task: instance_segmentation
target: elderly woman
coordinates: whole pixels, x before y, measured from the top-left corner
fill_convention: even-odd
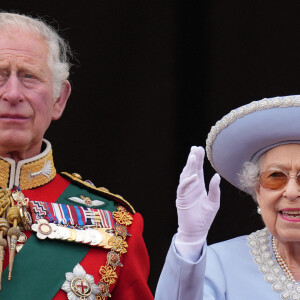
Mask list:
[[[156,300],[172,299],[213,300],[300,299],[300,258],[300,117],[300,96],[270,98],[254,102],[232,111],[224,117],[212,128],[207,140],[207,155],[212,165],[219,174],[235,186],[251,194],[257,203],[257,212],[261,215],[266,227],[247,236],[243,236],[209,246],[205,242],[207,234],[219,207],[219,175],[215,174],[210,183],[208,194],[205,189],[202,166],[205,151],[200,147],[192,147],[187,163],[180,177],[176,203],[178,214],[178,231],[173,240],[157,287]]]

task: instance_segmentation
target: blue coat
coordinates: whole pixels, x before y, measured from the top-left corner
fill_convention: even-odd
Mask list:
[[[193,263],[186,260],[179,255],[174,245],[174,237],[170,247],[162,273],[157,287],[155,299],[160,300],[242,300],[262,300],[291,299],[289,290],[283,295],[287,298],[281,298],[282,290],[277,286],[273,287],[279,291],[274,291],[271,284],[264,279],[268,273],[268,279],[272,282],[272,275],[267,272],[264,275],[260,270],[260,265],[254,262],[254,256],[250,253],[251,249],[246,235],[226,241],[209,246],[204,246],[201,257],[197,262]],[[285,286],[292,289],[299,288],[298,297],[294,299],[300,299],[300,284],[296,286],[289,282],[286,278],[275,260],[272,250],[270,238],[266,245],[268,246],[270,258],[276,270],[278,278],[284,281]]]

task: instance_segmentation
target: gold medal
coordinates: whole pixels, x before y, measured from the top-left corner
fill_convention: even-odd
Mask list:
[[[67,241],[72,242],[76,240],[77,236],[76,230],[72,229],[69,229],[70,233],[70,236],[67,240]]]
[[[101,247],[108,249],[106,248],[111,248],[111,247],[108,243],[109,238],[112,236],[112,235],[107,232],[108,229],[106,228],[96,228],[97,232],[98,230],[102,236],[102,241],[96,246]]]

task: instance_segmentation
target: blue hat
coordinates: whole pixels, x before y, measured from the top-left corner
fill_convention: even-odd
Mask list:
[[[237,174],[240,172],[244,162],[249,161],[255,162],[263,153],[272,148],[282,144],[295,143],[300,143],[300,95],[290,96],[270,98],[266,98],[259,101],[255,101],[233,110],[216,123],[216,125],[212,127],[210,132],[206,141],[206,148],[207,156],[213,167],[219,174],[236,187],[240,188],[239,180]]]

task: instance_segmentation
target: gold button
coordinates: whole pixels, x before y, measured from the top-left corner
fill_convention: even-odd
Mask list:
[[[72,173],[72,176],[77,178],[81,180],[82,178],[82,176],[80,174],[76,173]]]

